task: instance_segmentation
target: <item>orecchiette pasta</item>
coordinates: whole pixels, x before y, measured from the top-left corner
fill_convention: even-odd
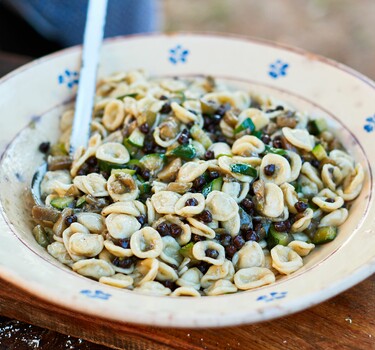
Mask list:
[[[119,72],[98,82],[91,124],[90,138],[87,147],[78,147],[72,158],[68,155],[74,110],[65,111],[60,121],[61,135],[47,152],[48,170],[40,185],[42,205],[35,205],[31,211],[36,224],[32,233],[37,241],[51,256],[80,274],[111,286],[146,294],[164,296],[213,296],[244,291],[274,283],[277,274],[289,275],[303,266],[305,257],[319,245],[333,240],[349,215],[350,202],[359,196],[366,179],[366,171],[343,147],[324,119],[311,119],[308,113],[297,111],[290,105],[273,97],[233,89],[211,77],[179,78],[150,78],[143,70]],[[41,144],[40,150],[46,151],[48,144]]]

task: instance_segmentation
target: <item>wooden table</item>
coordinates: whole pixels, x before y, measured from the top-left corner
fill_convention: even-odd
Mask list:
[[[176,349],[196,350],[201,349],[271,349],[319,349],[326,350],[335,349],[346,350],[353,349],[375,350],[375,274],[365,281],[345,292],[317,306],[290,316],[264,323],[246,326],[228,328],[195,330],[187,329],[164,329],[152,327],[143,327],[126,324],[120,324],[83,315],[74,315],[68,311],[47,303],[23,292],[6,282],[0,279],[0,314],[6,317],[0,317],[0,349],[33,349],[38,345],[40,349],[79,349],[104,350],[107,346],[112,348],[138,350],[155,349],[165,350]],[[27,58],[11,55],[5,55],[0,52],[0,75],[27,61]],[[87,342],[81,339],[89,340],[94,343]],[[29,326],[30,323],[39,327]]]

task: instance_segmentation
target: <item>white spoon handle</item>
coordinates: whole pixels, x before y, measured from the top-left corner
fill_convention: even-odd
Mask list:
[[[70,153],[72,156],[79,146],[87,147],[90,133],[90,128],[95,92],[97,71],[100,55],[100,49],[103,38],[107,4],[107,0],[90,0],[89,2],[85,28],[83,45],[82,60],[75,110],[74,118],[70,143]]]

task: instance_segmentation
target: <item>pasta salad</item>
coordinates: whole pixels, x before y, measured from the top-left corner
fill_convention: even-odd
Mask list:
[[[350,204],[360,193],[365,177],[363,167],[349,155],[329,128],[325,119],[315,119],[274,98],[231,88],[211,77],[177,78],[149,78],[141,69],[104,78],[98,85],[91,127],[92,132],[88,147],[78,149],[72,158],[67,154],[74,110],[66,110],[60,120],[61,137],[56,144],[42,143],[38,149],[47,155],[48,171],[40,184],[44,204],[33,206],[32,215],[36,224],[33,233],[38,243],[47,249],[49,254],[79,274],[112,286],[157,295],[184,296],[212,296],[248,290],[273,283],[281,275],[288,275],[303,267],[304,259],[317,245],[332,241],[347,218]]]

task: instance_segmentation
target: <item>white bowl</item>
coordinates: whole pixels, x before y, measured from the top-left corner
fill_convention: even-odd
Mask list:
[[[189,327],[223,326],[257,322],[288,314],[309,307],[337,294],[369,276],[375,269],[375,215],[373,179],[371,164],[375,164],[374,140],[375,130],[375,84],[364,76],[338,63],[295,49],[253,39],[207,35],[176,34],[162,35],[134,36],[107,40],[104,46],[99,76],[105,76],[116,71],[124,71],[136,68],[145,68],[151,75],[170,76],[206,74],[229,81],[233,85],[238,85],[277,96],[314,115],[326,116],[331,126],[345,146],[365,168],[366,176],[363,191],[350,210],[349,220],[341,227],[337,239],[314,250],[300,270],[288,277],[283,277],[274,284],[251,291],[214,297],[192,298],[153,297],[110,287],[78,275],[59,263],[34,241],[31,231],[29,186],[34,171],[42,161],[42,156],[37,150],[39,142],[53,140],[57,137],[58,115],[74,97],[78,76],[80,48],[76,47],[59,52],[33,62],[0,79],[0,110],[2,114],[0,121],[0,148],[3,153],[0,178],[0,195],[2,215],[0,219],[0,275],[8,281],[38,297],[72,310],[113,320],[158,326]]]

